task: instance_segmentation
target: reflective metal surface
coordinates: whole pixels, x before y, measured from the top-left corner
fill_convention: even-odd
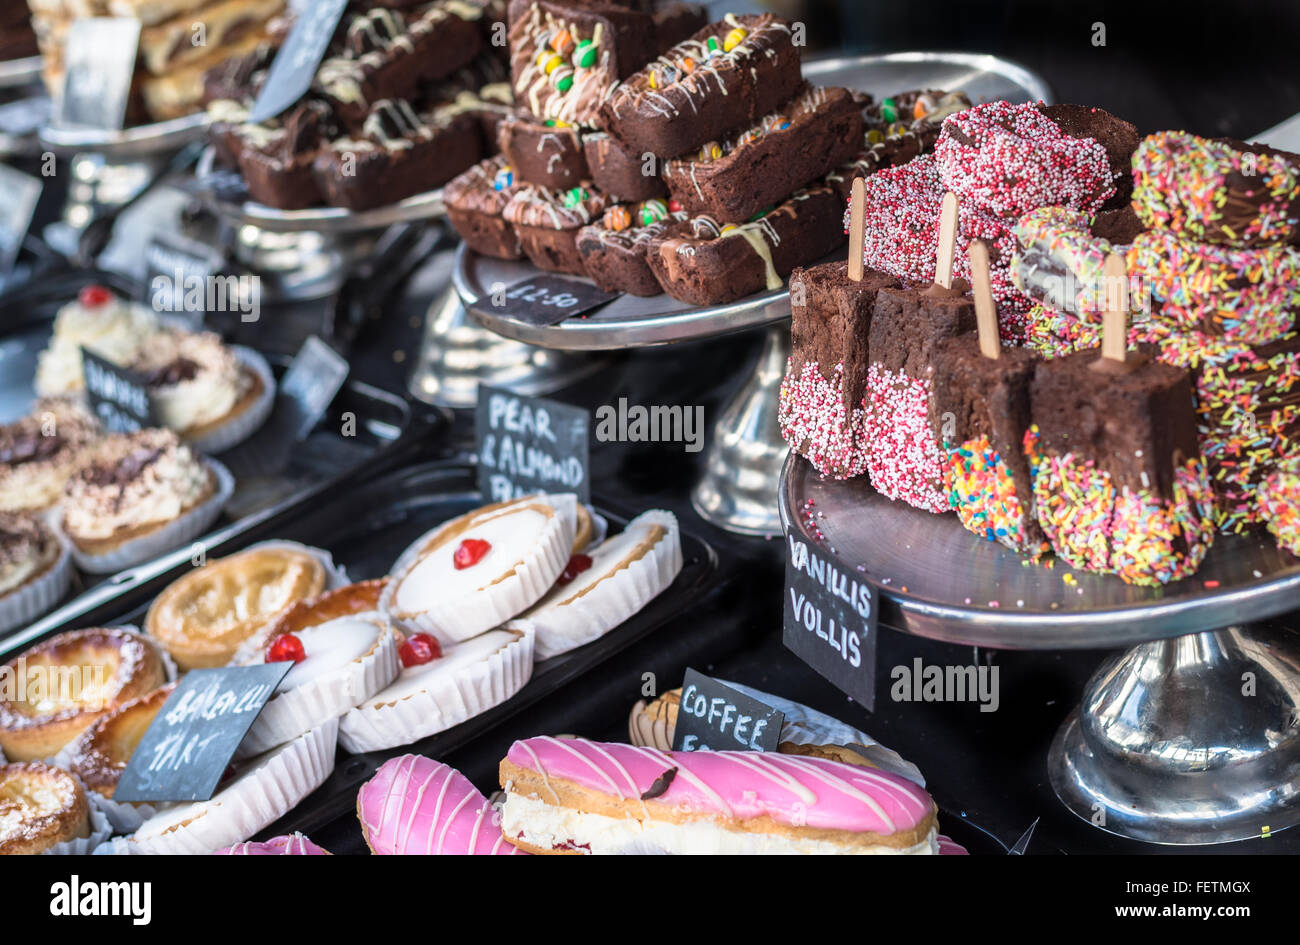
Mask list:
[[[861,565],[865,575],[881,592],[881,621],[907,632],[950,642],[1010,649],[1104,648],[1213,629],[1287,612],[1300,604],[1300,560],[1281,550],[1263,529],[1243,535],[1219,535],[1196,576],[1155,589],[1128,585],[1115,576],[1074,571],[1058,560],[1052,568],[1027,564],[1020,555],[965,531],[955,515],[932,515],[878,495],[864,477],[846,481],[824,480],[805,459],[792,455],[783,473],[780,494],[782,520],[786,527],[813,539],[807,518],[810,513],[829,546],[849,565]]]
[[[780,535],[781,523],[775,498],[787,448],[780,432],[777,415],[779,389],[790,352],[789,324],[783,321],[767,329],[765,341],[755,370],[718,419],[707,454],[705,474],[692,492],[692,504],[701,517],[724,530],[745,534]]]
[[[1081,707],[1057,734],[1048,759],[1053,788],[1066,807],[1101,829],[1138,840],[1169,844],[1204,844],[1246,839],[1276,832],[1300,822],[1300,637],[1289,631],[1255,625],[1146,643],[1107,661],[1090,680]]]
[[[572,383],[602,367],[606,360],[596,355],[572,355],[527,345],[501,337],[470,320],[454,287],[449,287],[435,302],[425,317],[425,332],[417,363],[408,380],[410,394],[425,403],[454,408],[471,408],[476,403],[479,383],[501,387],[527,395],[546,394]]]
[[[496,282],[507,286],[538,272],[527,262],[509,262],[484,257],[464,247],[455,278],[470,315],[503,336],[531,344],[569,350],[592,350],[657,345],[709,337],[767,324],[789,316],[788,292],[783,289],[756,294],[726,305],[695,308],[664,295],[648,298],[622,296],[587,316],[567,320],[555,326],[531,326],[503,316],[483,300]],[[803,64],[804,76],[821,84],[845,86],[883,96],[908,88],[940,87],[966,90],[974,102],[1000,98],[1016,101],[1051,100],[1051,90],[1042,78],[1018,65],[989,55],[935,52],[906,52],[883,55],[815,60]]]
[[[47,125],[39,131],[39,136],[43,144],[58,152],[95,152],[111,158],[127,158],[153,154],[177,149],[204,136],[209,122],[205,111],[167,121],[135,126],[119,130],[107,130]]]
[[[42,67],[42,58],[38,55],[20,59],[0,61],[0,89],[9,89],[40,82]]]

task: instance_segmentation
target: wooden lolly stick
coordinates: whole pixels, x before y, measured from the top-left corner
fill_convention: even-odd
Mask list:
[[[1106,308],[1103,314],[1102,358],[1122,364],[1126,361],[1127,349],[1127,332],[1129,312],[1129,289],[1125,257],[1119,253],[1111,252],[1104,261],[1103,272],[1106,286],[1105,299]]]
[[[936,272],[935,283],[948,290],[952,287],[955,253],[958,225],[958,199],[955,193],[947,192],[942,201],[939,233],[936,260]]]
[[[861,281],[863,276],[863,253],[865,202],[865,178],[858,177],[853,180],[851,193],[848,262],[848,275],[852,281]]]
[[[977,239],[971,242],[969,252],[972,288],[981,354],[986,358],[998,359],[1000,355],[1000,342],[996,307],[991,289],[989,244],[985,240]]]

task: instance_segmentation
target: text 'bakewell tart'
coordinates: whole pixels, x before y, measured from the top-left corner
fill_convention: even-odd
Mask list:
[[[89,805],[84,790],[68,772],[39,762],[27,762],[0,766],[0,855],[30,855],[42,853],[59,844],[88,837],[91,830]]]
[[[429,633],[446,643],[462,642],[499,626],[533,604],[548,591],[569,560],[577,525],[576,498],[572,493],[540,494],[476,509],[431,530],[406,549],[395,564],[381,598],[381,609],[405,631]]]
[[[632,520],[622,532],[583,552],[574,554],[556,583],[544,598],[506,626],[532,628],[536,634],[537,659],[546,659],[591,642],[631,617],[671,584],[683,566],[677,518],[667,511],[651,510]]]
[[[94,722],[76,741],[69,760],[70,769],[88,789],[106,799],[113,799],[120,778],[144,735],[173,690],[175,685],[164,685],[149,693],[122,703]]]
[[[326,570],[320,559],[306,550],[278,545],[255,548],[212,561],[175,581],[156,598],[145,619],[145,631],[160,642],[183,670],[226,666],[240,645],[278,618],[294,602],[320,594],[326,585]]]
[[[36,645],[0,668],[0,748],[9,760],[24,761],[50,758],[116,705],[152,691],[166,682],[166,670],[160,652],[142,635],[119,628],[96,628],[63,633]]]
[[[264,650],[248,660],[249,664],[284,661],[294,663],[256,719],[239,748],[239,756],[253,755],[285,742],[343,713],[379,692],[396,678],[400,669],[398,633],[376,607],[385,581],[379,580],[345,586],[291,606],[268,631]]]

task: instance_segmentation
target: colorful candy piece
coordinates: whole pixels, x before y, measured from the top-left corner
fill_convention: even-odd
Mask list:
[[[881,103],[881,114],[882,118],[887,124],[895,122],[898,116],[898,106],[893,98],[885,98]]]
[[[566,57],[573,52],[575,45],[572,35],[569,30],[562,28],[552,37],[549,44],[553,50],[561,56]]]
[[[605,213],[601,223],[608,229],[618,232],[630,228],[632,224],[632,218],[626,207],[619,205],[609,208]]]
[[[574,209],[583,205],[586,200],[590,197],[590,193],[585,188],[579,187],[574,187],[564,193],[563,200],[563,205],[569,209]]]
[[[514,175],[511,167],[507,165],[500,168],[494,175],[492,185],[494,190],[499,191],[503,191],[514,185]]]
[[[723,41],[723,48],[724,52],[730,52],[738,46],[747,37],[748,33],[746,29],[739,27],[735,27],[726,34]]]
[[[1296,454],[1280,464],[1266,479],[1261,489],[1260,505],[1269,530],[1277,538],[1279,545],[1293,555],[1300,556],[1300,454]]]
[[[641,225],[647,226],[664,219],[668,216],[668,208],[662,200],[656,199],[650,199],[641,204],[638,214]]]
[[[567,92],[572,88],[574,81],[574,72],[566,67],[561,67],[551,74],[551,80],[556,89],[561,92]]]
[[[596,44],[591,39],[585,39],[576,43],[572,58],[573,66],[577,69],[583,69],[590,68],[595,65],[597,59],[598,51]]]

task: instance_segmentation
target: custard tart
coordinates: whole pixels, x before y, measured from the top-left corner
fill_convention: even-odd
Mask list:
[[[148,694],[123,703],[96,721],[80,736],[75,745],[69,766],[87,788],[108,799],[112,799],[121,776],[144,735],[173,690],[175,685],[165,685]]]
[[[43,853],[58,844],[91,836],[90,808],[84,791],[69,772],[38,762],[28,762],[0,766],[0,855],[30,855]]]
[[[152,691],[166,682],[166,670],[161,653],[143,635],[119,628],[96,628],[63,633],[42,642],[0,668],[0,749],[10,761],[29,761],[52,757],[115,706]]]
[[[241,644],[281,616],[293,603],[319,594],[326,584],[326,569],[316,556],[303,549],[277,545],[256,548],[210,562],[174,582],[158,596],[148,611],[145,623],[146,632],[160,642],[183,670],[224,666],[230,661]]]

